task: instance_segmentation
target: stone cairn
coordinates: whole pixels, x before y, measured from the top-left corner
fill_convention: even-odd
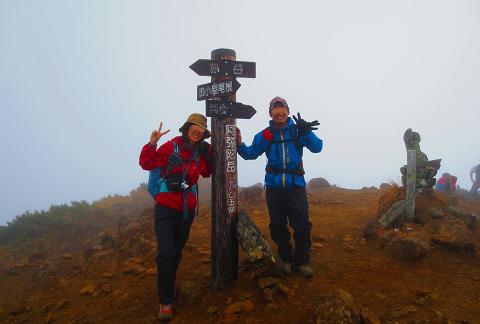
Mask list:
[[[421,151],[419,144],[421,140],[420,134],[417,132],[413,132],[411,128],[408,128],[405,132],[403,137],[407,152],[411,151],[415,151],[414,163],[415,161],[415,187],[413,195],[410,199],[408,198],[407,177],[407,172],[408,166],[406,165],[400,168],[402,176],[402,183],[406,190],[407,191],[405,199],[401,199],[393,203],[389,210],[378,219],[378,223],[384,228],[389,228],[402,225],[406,221],[413,221],[415,205],[415,200],[417,195],[425,191],[431,191],[436,182],[435,176],[440,167],[441,159],[429,161],[426,154]]]
[[[435,176],[440,167],[441,159],[433,160],[429,161],[426,154],[421,151],[419,144],[421,140],[420,134],[418,132],[414,132],[409,127],[405,132],[403,137],[407,151],[410,150],[416,150],[416,181],[415,185],[417,192],[421,192],[424,188],[431,188],[435,185],[436,181]],[[407,165],[403,165],[400,169],[402,176],[402,185],[406,187]]]

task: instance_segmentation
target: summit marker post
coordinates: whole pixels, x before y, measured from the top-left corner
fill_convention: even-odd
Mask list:
[[[238,190],[236,128],[236,118],[250,119],[256,112],[253,107],[236,102],[236,92],[241,85],[236,81],[236,77],[255,78],[256,74],[256,62],[244,62],[236,61],[236,51],[222,48],[211,51],[211,60],[203,59],[198,60],[189,67],[200,76],[211,76],[211,83],[197,86],[197,100],[206,100],[206,116],[211,118],[212,143],[213,153],[212,188],[212,203],[211,270],[214,288],[223,290],[238,277],[238,245],[236,228],[238,221]]]

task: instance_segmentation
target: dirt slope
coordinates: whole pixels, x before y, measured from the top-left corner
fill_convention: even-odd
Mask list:
[[[362,233],[365,224],[376,217],[377,203],[383,191],[374,189],[349,190],[332,187],[309,192],[310,213],[313,229],[312,266],[316,273],[313,279],[302,278],[297,274],[276,279],[287,289],[273,296],[273,302],[268,302],[251,273],[241,268],[238,280],[225,291],[216,291],[210,288],[210,218],[208,205],[203,205],[194,223],[178,274],[178,288],[177,315],[173,323],[270,323],[314,323],[316,318],[315,310],[322,295],[340,288],[350,293],[359,307],[366,307],[384,323],[440,322],[444,321],[480,323],[480,257],[474,253],[460,252],[433,246],[428,255],[419,261],[403,261],[394,258],[380,247],[379,242],[363,240]],[[1,271],[0,284],[0,322],[11,323],[154,323],[157,309],[155,266],[155,243],[153,233],[153,209],[149,208],[142,213],[123,220],[119,226],[106,223],[84,232],[79,236],[51,246],[51,254],[36,255],[18,247],[0,250]],[[268,216],[265,204],[251,204],[241,201],[242,206],[269,239]],[[459,207],[480,216],[480,204],[459,199]],[[47,244],[53,237],[47,237],[34,244]],[[227,314],[235,307],[239,307],[237,314]],[[478,243],[479,233],[478,228],[475,233]]]

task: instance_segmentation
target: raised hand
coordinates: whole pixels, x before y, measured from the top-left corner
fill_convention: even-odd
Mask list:
[[[155,145],[156,145],[159,140],[163,135],[167,134],[171,130],[167,130],[163,132],[161,131],[163,126],[163,122],[161,122],[159,127],[158,130],[156,130],[152,131],[150,138],[150,144]]]
[[[312,122],[307,122],[303,119],[301,117],[300,113],[297,113],[297,116],[294,115],[292,116],[296,124],[296,126],[300,134],[304,134],[312,130],[316,130],[319,128],[314,126],[320,126],[320,124],[316,119]]]
[[[236,142],[238,146],[242,141],[242,138],[240,129],[237,126],[236,131]]]

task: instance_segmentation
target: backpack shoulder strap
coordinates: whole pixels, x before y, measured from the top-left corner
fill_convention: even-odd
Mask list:
[[[290,135],[291,139],[294,144],[297,151],[300,157],[302,157],[303,153],[302,147],[299,141],[298,130],[296,127],[291,127],[290,130]]]
[[[273,129],[270,125],[269,127],[265,128],[262,133],[263,137],[267,140],[268,143],[266,148],[265,151],[266,154],[269,155],[271,148],[274,136]]]
[[[174,167],[183,164],[183,161],[180,154],[180,146],[174,141],[172,141],[173,145],[173,149],[168,159],[168,164],[165,175],[165,179],[169,177]]]

